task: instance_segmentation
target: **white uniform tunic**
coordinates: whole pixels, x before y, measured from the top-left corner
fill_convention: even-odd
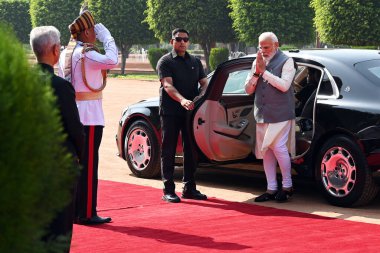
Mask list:
[[[101,70],[111,69],[117,66],[118,62],[118,50],[113,38],[109,37],[103,44],[105,52],[104,55],[93,50],[89,51],[82,55],[83,43],[78,41],[72,56],[72,78],[71,82],[74,87],[76,92],[92,92],[83,82],[81,64],[81,59],[85,56],[85,75],[88,83],[92,88],[97,89],[102,86],[103,78]],[[81,121],[83,125],[97,125],[104,126],[105,124],[102,106],[102,99],[94,100],[77,101],[78,109]],[[59,69],[59,74],[62,78],[64,74],[65,51],[63,51],[60,58]]]

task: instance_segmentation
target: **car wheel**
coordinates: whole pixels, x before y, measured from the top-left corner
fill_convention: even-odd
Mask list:
[[[355,142],[345,136],[336,136],[329,139],[322,147],[318,155],[316,162],[316,176],[319,185],[326,199],[333,205],[346,207],[351,206],[357,206],[366,204],[373,200],[379,190],[375,183],[364,155],[361,150]]]
[[[144,120],[138,120],[131,124],[131,125],[128,129],[124,142],[124,147],[125,157],[129,167],[134,174],[139,177],[146,178],[152,178],[157,177],[160,173],[160,149],[158,141],[156,136],[150,125]]]

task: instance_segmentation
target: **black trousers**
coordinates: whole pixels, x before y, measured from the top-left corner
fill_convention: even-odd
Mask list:
[[[53,219],[48,228],[48,232],[42,239],[47,242],[50,240],[59,241],[62,245],[62,252],[69,252],[70,250],[71,241],[72,237],[73,223],[75,211],[75,202],[77,187],[77,175],[73,182],[73,183],[70,187],[70,201],[63,209],[59,211]],[[73,165],[79,172],[79,164],[75,161],[73,161]]]
[[[194,175],[196,170],[197,160],[190,137],[190,129],[189,124],[186,123],[186,116],[165,116],[161,115],[160,118],[161,122],[162,134],[161,159],[161,173],[164,184],[164,193],[174,193],[175,189],[174,178],[173,180],[175,158],[176,148],[179,134],[181,131],[184,156],[183,175],[184,190],[190,190],[196,188]]]
[[[97,209],[96,211],[97,203],[98,175],[99,149],[101,142],[103,131],[103,126],[84,126],[86,136],[85,141],[85,146],[81,162],[82,168],[79,178],[76,199],[76,217],[83,218],[89,218],[93,217],[97,215]]]

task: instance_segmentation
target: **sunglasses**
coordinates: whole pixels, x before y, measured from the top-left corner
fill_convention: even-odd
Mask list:
[[[188,42],[189,40],[189,38],[187,37],[176,37],[174,38],[176,42],[182,42],[180,41]]]

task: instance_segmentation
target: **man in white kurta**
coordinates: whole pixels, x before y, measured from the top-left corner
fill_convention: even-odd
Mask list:
[[[102,103],[102,92],[106,83],[106,70],[116,67],[118,60],[118,51],[114,39],[108,29],[102,24],[95,24],[92,14],[88,11],[84,11],[74,21],[69,27],[72,36],[72,40],[69,45],[61,55],[59,72],[60,76],[70,79],[75,89],[77,105],[81,121],[85,128],[86,138],[85,152],[81,160],[82,169],[79,181],[77,194],[76,209],[77,222],[83,224],[99,224],[112,221],[110,217],[99,217],[96,210],[97,204],[98,173],[99,149],[105,124]],[[102,42],[105,54],[101,54],[94,44],[98,40]]]
[[[255,92],[255,99],[254,114],[257,125],[256,128],[256,140],[255,151],[256,157],[263,160],[263,164],[267,180],[267,191],[255,199],[256,203],[275,199],[280,202],[286,201],[293,193],[291,173],[291,160],[290,155],[294,155],[295,147],[295,128],[294,95],[293,88],[291,85],[296,71],[293,59],[288,57],[278,49],[278,40],[275,34],[267,32],[260,35],[259,40],[260,51],[257,54],[257,58],[253,63],[251,71],[247,78],[245,86],[246,91],[249,95]],[[277,161],[281,170],[282,178],[282,188],[279,190],[276,175]]]

